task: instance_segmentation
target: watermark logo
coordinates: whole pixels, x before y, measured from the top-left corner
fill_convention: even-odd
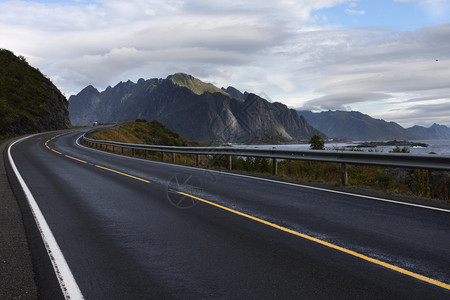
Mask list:
[[[191,208],[199,202],[195,199],[179,193],[180,192],[194,196],[201,197],[203,193],[202,181],[196,176],[189,174],[181,173],[177,173],[172,177],[167,186],[167,196],[170,203],[176,207],[182,209],[187,209]]]

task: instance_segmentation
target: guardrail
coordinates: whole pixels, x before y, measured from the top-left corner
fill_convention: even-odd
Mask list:
[[[371,153],[348,151],[332,151],[320,150],[298,151],[278,149],[251,149],[243,147],[186,147],[164,146],[123,143],[91,139],[83,135],[82,140],[86,145],[96,148],[101,148],[111,146],[114,152],[116,147],[120,148],[122,153],[127,149],[131,149],[134,156],[136,150],[143,150],[146,158],[149,152],[161,152],[161,157],[163,162],[165,153],[171,153],[172,161],[174,164],[176,159],[175,154],[190,154],[197,155],[196,160],[196,166],[199,166],[199,155],[227,155],[228,169],[232,170],[232,156],[247,157],[259,157],[272,159],[273,171],[273,175],[277,175],[277,160],[299,160],[329,162],[341,163],[341,180],[343,185],[347,185],[348,181],[347,164],[353,164],[372,165],[416,169],[437,170],[450,171],[450,156],[426,155],[415,155],[396,153]]]

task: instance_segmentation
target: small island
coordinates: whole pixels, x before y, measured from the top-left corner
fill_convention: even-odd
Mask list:
[[[374,148],[380,146],[393,146],[414,147],[423,147],[425,148],[429,146],[429,145],[425,143],[406,141],[402,141],[392,140],[394,141],[380,142],[382,141],[370,142],[365,142],[357,145],[356,148]]]

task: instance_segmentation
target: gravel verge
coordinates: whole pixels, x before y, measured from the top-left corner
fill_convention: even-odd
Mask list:
[[[37,299],[38,297],[33,268],[31,255],[24,226],[22,214],[17,201],[12,190],[6,173],[5,162],[8,158],[6,153],[9,143],[5,142],[0,145],[0,153],[4,154],[0,160],[0,275],[0,299]]]

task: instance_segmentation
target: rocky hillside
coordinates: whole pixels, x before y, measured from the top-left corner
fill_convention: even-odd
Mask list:
[[[47,77],[44,76],[39,70],[32,67],[27,63],[24,57],[17,57],[10,50],[0,49],[0,136],[8,137],[12,136],[49,130],[67,129],[70,125],[68,114],[68,103],[66,99]]]
[[[205,83],[189,75],[178,73],[163,79],[153,79],[147,80],[141,79],[136,83],[129,81],[120,83],[101,92],[89,85],[78,94],[69,98],[69,109],[71,121],[75,125],[84,125],[96,122],[125,122],[137,119],[158,120],[170,129],[179,133],[183,138],[206,143],[238,142],[245,143],[267,143],[292,142],[304,139],[308,139],[318,131],[311,126],[295,111],[280,103],[272,103],[254,94],[243,94],[234,88],[220,89],[211,84]]]

